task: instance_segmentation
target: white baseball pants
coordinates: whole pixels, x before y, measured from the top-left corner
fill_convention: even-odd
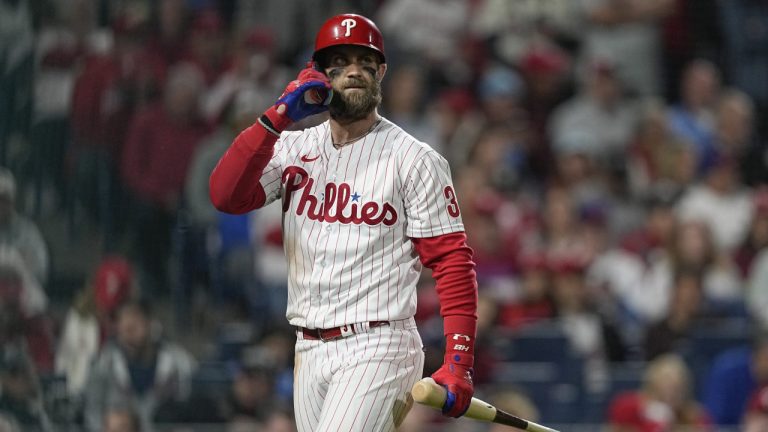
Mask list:
[[[294,408],[298,432],[373,432],[394,431],[404,419],[412,404],[410,393],[412,386],[423,376],[424,354],[422,342],[413,319],[406,319],[370,329],[366,332],[327,342],[319,340],[306,340],[298,331],[294,377]]]

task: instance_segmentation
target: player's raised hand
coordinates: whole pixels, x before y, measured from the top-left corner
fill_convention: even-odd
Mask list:
[[[309,62],[306,67],[299,74],[296,80],[292,81],[287,87],[275,105],[278,107],[284,104],[286,115],[291,118],[294,122],[302,119],[308,116],[320,113],[328,109],[327,105],[329,104],[332,97],[332,89],[328,77],[314,67],[314,62]]]
[[[291,81],[273,107],[268,109],[260,121],[269,131],[278,135],[289,125],[304,118],[327,110],[333,93],[328,77],[314,68],[314,62],[309,62],[306,68],[301,71],[296,80]]]
[[[431,376],[434,381],[446,388],[447,392],[446,402],[442,409],[443,415],[451,417],[461,417],[469,407],[474,391],[472,378],[474,358],[473,353],[473,341],[469,336],[458,334],[448,334],[446,338],[446,350],[443,365]]]

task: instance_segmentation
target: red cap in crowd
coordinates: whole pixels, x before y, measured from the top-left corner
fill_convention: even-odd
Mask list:
[[[125,259],[121,257],[108,257],[103,260],[96,270],[94,278],[94,286],[96,303],[99,309],[109,312],[113,311],[123,302],[129,297],[134,280],[134,273],[131,264]]]
[[[548,73],[560,73],[566,70],[569,62],[566,56],[556,49],[548,47],[537,47],[529,50],[521,57],[519,65],[522,70],[533,75]]]

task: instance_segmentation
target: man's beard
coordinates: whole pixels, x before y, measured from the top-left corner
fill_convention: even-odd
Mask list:
[[[360,120],[368,116],[381,102],[381,87],[379,82],[374,79],[370,83],[360,80],[353,83],[346,82],[341,89],[334,88],[334,94],[329,106],[329,112],[331,117],[337,121],[344,123]],[[363,91],[344,92],[344,87],[351,85],[364,85]]]

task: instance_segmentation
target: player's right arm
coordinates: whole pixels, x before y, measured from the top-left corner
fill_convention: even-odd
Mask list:
[[[271,107],[251,126],[239,134],[212,172],[209,181],[209,192],[212,203],[218,210],[233,214],[242,214],[261,207],[266,203],[267,195],[260,181],[275,152],[275,145],[281,134],[290,124],[303,118],[326,110],[332,95],[331,87],[327,77],[313,68],[311,64],[299,74],[297,79],[291,82],[276,103]]]

